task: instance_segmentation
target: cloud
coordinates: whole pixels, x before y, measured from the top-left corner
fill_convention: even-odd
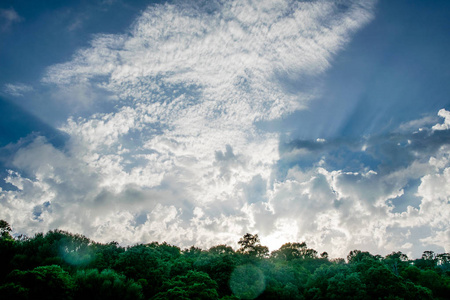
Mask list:
[[[387,254],[394,248],[416,243],[408,232],[421,226],[431,230],[430,238],[423,241],[439,249],[446,248],[445,240],[437,240],[446,230],[448,190],[436,188],[448,179],[448,131],[443,128],[413,132],[405,127],[393,134],[352,140],[338,139],[294,141],[287,145],[280,145],[280,133],[263,131],[254,124],[259,121],[281,118],[307,106],[317,96],[314,89],[292,89],[289,84],[303,78],[313,82],[330,67],[336,54],[344,47],[354,33],[372,19],[374,2],[370,1],[324,1],[310,2],[280,0],[276,1],[202,1],[152,5],[141,14],[125,34],[96,35],[87,48],[77,50],[71,60],[49,67],[42,81],[64,102],[67,95],[77,95],[66,101],[69,107],[77,100],[90,107],[102,102],[112,102],[111,110],[70,118],[60,127],[70,138],[63,149],[57,149],[41,137],[22,147],[13,158],[10,173],[6,180],[17,189],[1,191],[1,218],[7,219],[18,231],[28,233],[56,228],[82,233],[99,241],[116,240],[124,244],[160,240],[186,247],[194,244],[205,248],[222,243],[234,244],[246,232],[260,233],[262,242],[268,241],[272,250],[288,241],[306,241],[310,247],[341,257],[356,248]],[[396,210],[396,199],[416,195],[419,203]],[[409,124],[423,124],[432,122],[428,120]]]
[[[111,102],[115,109],[67,119],[60,129],[70,137],[64,148],[57,149],[41,137],[22,145],[11,159],[9,174],[6,179],[15,189],[0,191],[1,218],[7,219],[19,233],[29,233],[59,228],[81,233],[101,242],[116,240],[124,244],[159,240],[187,247],[194,244],[205,248],[221,243],[234,244],[246,232],[259,233],[262,241],[274,250],[286,242],[303,241],[320,252],[327,251],[333,257],[344,257],[350,250],[361,249],[384,255],[402,248],[415,258],[425,246],[438,252],[448,250],[449,191],[445,185],[450,179],[448,110],[440,110],[438,116],[445,119],[436,125],[437,117],[427,116],[401,125],[396,131],[389,134],[356,138],[301,140],[280,143],[280,133],[259,130],[254,122],[281,118],[305,106],[316,97],[315,90],[290,89],[288,83],[305,77],[312,81],[329,68],[336,53],[346,45],[352,33],[372,19],[373,2],[348,2],[338,5],[333,2],[263,1],[224,1],[153,5],[143,12],[128,32],[118,35],[98,35],[91,42],[90,47],[78,50],[70,61],[49,67],[42,81],[67,105],[93,107],[100,102]]]
[[[327,2],[311,3],[291,1],[270,1],[248,2],[228,1],[221,5],[217,3],[198,7],[187,5],[164,5],[150,7],[135,23],[128,35],[102,35],[92,42],[92,48],[79,51],[72,61],[51,67],[43,81],[64,84],[87,81],[95,78],[100,80],[99,85],[115,91],[124,98],[130,97],[143,100],[160,97],[159,92],[180,90],[186,94],[201,91],[203,98],[225,106],[215,114],[226,113],[228,117],[240,118],[252,122],[256,119],[275,118],[300,106],[298,95],[292,96],[285,92],[277,82],[277,76],[292,77],[319,74],[328,68],[333,54],[343,47],[350,33],[371,19],[371,13],[350,2],[347,13],[338,13],[336,5]],[[241,99],[238,103],[229,99]],[[205,111],[211,107],[204,106]],[[228,114],[225,109],[231,110]]]
[[[434,124],[437,122],[437,118],[434,116],[425,116],[422,118],[417,120],[413,120],[405,123],[403,123],[399,126],[399,130],[402,132],[420,131],[428,129],[429,125]]]
[[[380,172],[389,173],[408,166],[418,160],[428,160],[430,156],[438,152],[441,147],[448,144],[450,139],[450,130],[437,130],[436,128],[443,128],[446,124],[432,124],[438,120],[430,115],[426,120],[429,127],[421,127],[419,131],[417,126],[423,124],[424,119],[414,120],[399,126],[399,128],[390,133],[354,138],[347,138],[339,137],[323,141],[319,139],[315,140],[294,140],[280,143],[281,159],[279,163],[280,167],[296,165],[304,167],[312,167],[323,157],[327,158],[320,163],[325,167],[337,169],[352,170],[366,167],[376,169]],[[441,115],[443,110],[437,114]]]
[[[75,18],[75,19],[67,28],[69,32],[79,30],[83,25],[88,18],[88,16],[86,15],[80,15]]]
[[[0,28],[2,32],[8,31],[14,23],[18,23],[24,20],[23,19],[23,18],[17,14],[13,7],[9,9],[0,9]]]
[[[3,89],[4,93],[6,93],[15,97],[23,97],[24,95],[25,94],[30,92],[33,91],[33,87],[20,83],[13,84],[9,83],[7,84],[5,84]]]
[[[269,200],[274,216],[272,221],[274,225],[282,220],[291,224],[290,232],[281,233],[274,229],[268,239],[279,240],[278,245],[287,240],[292,239],[292,232],[317,249],[327,251],[333,256],[339,256],[353,249],[364,249],[374,253],[387,254],[394,249],[404,249],[414,257],[420,256],[420,251],[431,248],[438,253],[448,250],[449,204],[450,190],[446,189],[450,168],[450,138],[448,129],[441,130],[425,130],[417,132],[368,137],[359,140],[337,139],[324,142],[310,141],[294,141],[281,148],[279,167],[287,169],[275,185]],[[346,158],[342,161],[347,164],[344,171],[342,165],[336,162],[346,152],[350,152],[349,157],[358,157],[358,164],[352,165]],[[310,162],[306,167],[303,161]],[[331,250],[327,245],[333,245]]]
[[[446,130],[450,128],[450,111],[444,110],[446,109],[441,109],[440,111],[439,109],[438,115],[443,118],[444,118],[444,123],[442,124],[437,124],[432,127],[433,130]]]

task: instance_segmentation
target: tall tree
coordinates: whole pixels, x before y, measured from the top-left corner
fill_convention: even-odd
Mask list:
[[[255,235],[248,233],[247,233],[239,240],[238,244],[241,245],[241,249],[240,247],[237,252],[239,253],[246,254],[256,257],[260,258],[267,257],[269,252],[268,248],[267,247],[260,244],[260,240],[257,233]]]
[[[10,233],[12,230],[9,224],[9,223],[4,220],[0,220],[0,238],[3,239],[12,239],[12,237]]]

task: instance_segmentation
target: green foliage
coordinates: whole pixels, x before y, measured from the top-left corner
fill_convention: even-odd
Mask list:
[[[429,269],[421,270],[419,275],[417,279],[414,283],[421,286],[429,289],[434,294],[432,295],[436,297],[447,298],[450,293],[450,278],[447,276],[442,276],[433,270]]]
[[[18,251],[12,262],[14,268],[21,269],[30,269],[38,266],[53,265],[59,265],[67,269],[73,268],[73,269],[86,267],[95,257],[93,243],[87,238],[81,235],[73,234],[59,230],[50,231],[45,235],[41,233],[32,238],[28,238],[18,242]]]
[[[0,220],[0,281],[5,278],[8,273],[13,270],[13,266],[11,264],[12,259],[17,251],[16,249],[17,245],[12,237],[10,233],[12,230],[9,224],[5,220]]]
[[[89,263],[89,268],[96,268],[100,270],[111,268],[113,268],[121,253],[122,253],[126,250],[119,246],[117,242],[111,242],[107,244],[96,244],[92,245],[94,256],[93,260]]]
[[[366,285],[362,281],[359,274],[355,272],[351,272],[353,273],[343,274],[341,273],[337,274],[328,280],[327,294],[327,298],[332,299],[364,299],[366,296]]]
[[[182,251],[182,252],[184,256],[195,260],[202,252],[202,250],[201,249],[194,246],[192,246],[188,249],[186,249]]]
[[[230,247],[223,248],[213,248],[212,251],[205,251],[201,253],[193,263],[193,268],[197,270],[202,271],[208,274],[218,285],[218,290],[219,296],[223,296],[231,293],[231,291],[228,284],[230,280],[232,272],[239,262],[237,257]]]
[[[265,299],[302,299],[303,297],[302,293],[304,289],[304,286],[310,273],[304,268],[299,265],[273,259],[271,260],[261,262],[258,266],[262,271],[265,278],[266,288],[260,298]]]
[[[378,259],[376,258],[378,257],[374,256],[368,252],[363,252],[359,250],[352,250],[347,256],[347,260],[350,264],[357,263],[358,263],[364,260],[364,259],[373,260]]]
[[[279,250],[273,251],[271,255],[275,258],[278,259],[290,261],[297,258],[304,258],[305,251],[307,248],[306,243],[302,242],[304,243],[287,243],[282,245]]]
[[[142,245],[138,245],[127,248],[125,252],[120,253],[114,265],[115,270],[136,281],[144,278],[148,284],[143,287],[145,296],[148,297],[152,296],[159,292],[163,282],[169,278],[170,274],[170,264],[167,257],[169,255],[164,251],[168,250],[165,246],[161,247],[157,244]]]
[[[74,284],[72,279],[68,272],[64,271],[60,266],[53,265],[51,266],[44,266],[38,267],[30,271],[25,271],[15,270],[8,275],[7,281],[16,286],[9,285],[7,289],[9,293],[13,292],[18,294],[18,296],[33,299],[70,299],[71,297]]]
[[[437,255],[432,251],[424,251],[421,258],[414,261],[414,265],[421,269],[433,269],[437,266],[438,258],[437,260]]]
[[[208,252],[215,255],[231,255],[235,253],[235,251],[229,246],[225,245],[221,244],[223,245],[218,245],[210,248]]]
[[[245,264],[237,267],[233,272],[231,276],[230,282],[230,286],[233,293],[236,296],[240,299],[254,299],[264,291],[265,287],[265,278],[263,272],[257,267],[251,264]]]
[[[371,298],[407,299],[432,299],[432,294],[430,290],[422,286],[413,284],[413,283],[398,275],[387,265],[379,260],[375,257],[371,259],[367,257],[366,258],[352,265],[352,267],[361,273],[361,277],[366,286],[367,295]],[[410,267],[405,267],[401,274],[409,270],[411,270]]]
[[[7,283],[0,286],[0,296],[4,299],[13,299],[22,300],[29,299],[29,289],[25,288],[22,286],[16,283]]]
[[[96,269],[90,269],[86,270],[81,270],[76,273],[74,277],[76,287],[74,295],[74,299],[86,300],[91,299],[95,300],[100,299],[118,300],[125,299],[143,299],[142,286],[127,278],[123,275],[121,275],[110,269],[106,269],[100,272]]]
[[[217,287],[217,283],[209,277],[209,275],[203,272],[197,271],[190,271],[184,276],[177,276],[172,279],[165,282],[163,288],[164,291],[157,294],[153,299],[197,299],[199,300],[218,299]]]
[[[307,247],[305,242],[301,243],[287,243],[281,246],[281,248],[273,252],[272,253],[272,257],[289,261],[295,259],[299,259],[317,258],[317,251],[313,249],[310,249]],[[328,255],[325,251],[323,254],[328,259]]]
[[[12,262],[14,257],[17,252],[17,247],[16,243],[12,240],[6,239],[0,239],[0,282],[4,279],[6,275],[14,269]]]
[[[386,266],[388,266],[395,275],[399,275],[399,271],[400,272],[408,266],[408,259],[407,255],[406,255],[401,252],[392,252],[392,253],[386,256],[383,261]]]
[[[329,299],[333,296],[335,297],[337,292],[342,292],[345,296],[353,295],[352,292],[353,286],[342,285],[342,283],[349,282],[358,283],[357,290],[353,290],[359,297],[365,290],[365,286],[359,283],[359,274],[355,272],[355,276],[349,277],[353,273],[349,265],[332,264],[331,266],[323,265],[315,270],[309,277],[305,287],[306,299]]]
[[[236,251],[226,245],[220,245],[203,250],[194,246],[184,250],[166,243],[149,243],[124,248],[113,242],[106,244],[95,243],[84,236],[56,230],[29,238],[23,236],[15,238],[11,235],[11,226],[5,221],[0,221],[0,299],[201,299],[447,299],[450,294],[450,253],[437,254],[426,250],[420,259],[411,260],[402,252],[393,252],[385,257],[358,250],[351,251],[347,257],[347,262],[343,259],[329,259],[326,251],[318,256],[316,251],[307,247],[305,243],[286,243],[268,257],[268,248],[260,244],[258,235],[246,234],[239,241],[240,248]]]

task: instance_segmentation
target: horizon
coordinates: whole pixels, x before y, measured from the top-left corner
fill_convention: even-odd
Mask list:
[[[234,252],[239,253],[239,249],[243,249],[245,247],[238,243],[248,235],[255,236],[257,240],[254,245],[260,246],[269,250],[267,254],[264,255],[258,254],[258,257],[263,258],[273,258],[275,254],[285,246],[290,244],[310,250],[314,250],[316,253],[311,255],[310,259],[320,259],[324,258],[331,262],[336,262],[341,259],[342,259],[348,263],[348,255],[358,252],[362,252],[370,254],[374,258],[380,258],[385,259],[392,255],[397,254],[407,255],[399,251],[395,251],[395,249],[390,253],[383,255],[376,253],[372,253],[359,249],[350,250],[348,254],[341,257],[330,257],[327,251],[320,253],[309,247],[305,241],[297,242],[299,241],[288,241],[282,245],[277,249],[271,250],[260,241],[258,234],[245,233],[234,245],[222,244],[216,244],[207,248],[203,248],[193,245],[185,247],[180,247],[177,245],[168,243],[165,241],[150,241],[143,243],[126,244],[124,245],[116,241],[98,242],[89,238],[82,234],[67,231],[58,229],[54,229],[46,232],[39,232],[32,236],[21,235],[16,232],[11,235],[11,238],[17,241],[25,242],[29,240],[33,240],[37,236],[41,235],[45,236],[51,233],[62,233],[71,236],[79,236],[85,238],[90,242],[89,245],[99,244],[101,245],[116,244],[117,246],[126,250],[132,248],[140,246],[162,245],[166,245],[177,248],[182,252],[188,252],[193,248],[197,249],[203,252],[209,252],[212,248],[223,246],[232,248]],[[425,253],[431,252],[434,256],[438,266],[439,256],[441,254],[449,254],[447,253],[435,253],[434,251],[426,250],[418,257],[412,257],[406,256],[407,260],[414,264],[414,261],[423,259]],[[242,252],[240,253],[252,256],[252,254]],[[10,226],[12,232],[14,232],[13,226]],[[77,241],[82,245],[84,242]],[[11,225],[4,220],[0,220],[6,222],[6,224]],[[325,257],[321,256],[326,253]],[[264,253],[263,248],[261,253]]]

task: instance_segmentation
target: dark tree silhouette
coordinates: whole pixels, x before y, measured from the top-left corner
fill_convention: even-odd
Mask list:
[[[238,244],[241,245],[241,249],[240,247],[237,252],[243,254],[247,254],[254,257],[260,258],[267,257],[269,253],[269,251],[267,247],[260,244],[260,240],[259,239],[258,234],[253,235],[249,233],[247,233],[239,240]]]

